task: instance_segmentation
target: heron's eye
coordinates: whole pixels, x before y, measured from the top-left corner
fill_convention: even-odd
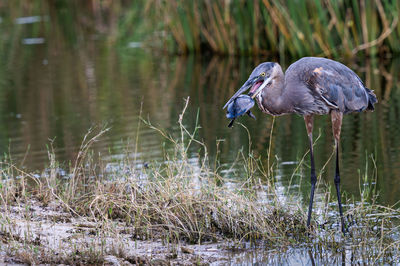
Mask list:
[[[265,77],[266,73],[264,72],[263,71],[260,75],[260,76]]]

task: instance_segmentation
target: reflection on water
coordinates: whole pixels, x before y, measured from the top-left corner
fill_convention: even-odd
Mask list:
[[[230,259],[230,264],[252,265],[262,263],[266,263],[269,265],[339,265],[370,265],[379,264],[375,259],[377,258],[368,258],[360,256],[349,248],[339,249],[334,252],[329,252],[322,250],[305,249],[300,248],[298,249],[289,249],[284,252],[281,250],[273,250],[265,251],[255,250],[252,252],[241,252],[233,253]]]

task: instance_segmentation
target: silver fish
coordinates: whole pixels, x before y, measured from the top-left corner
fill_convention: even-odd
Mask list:
[[[250,110],[254,105],[254,101],[250,96],[246,95],[240,95],[228,104],[227,109],[226,117],[230,119],[232,119],[228,126],[229,128],[232,127],[234,122],[236,118],[241,116],[246,113],[251,117],[255,119],[257,118],[252,114]]]

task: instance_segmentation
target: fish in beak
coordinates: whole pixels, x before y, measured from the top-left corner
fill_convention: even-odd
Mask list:
[[[243,85],[229,100],[224,106],[223,109],[224,109],[230,104],[240,95],[250,89],[249,96],[254,99],[265,87],[271,80],[271,78],[270,77],[266,78],[262,76],[255,76],[257,77],[249,78]]]
[[[228,127],[232,127],[233,124],[236,118],[246,114],[255,119],[256,119],[254,115],[252,114],[250,110],[254,105],[254,101],[250,96],[246,95],[239,95],[238,97],[233,100],[230,104],[228,104],[226,117],[230,119],[232,119],[228,126]]]

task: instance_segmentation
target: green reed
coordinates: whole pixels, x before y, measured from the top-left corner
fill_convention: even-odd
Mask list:
[[[48,35],[50,31],[59,33],[56,37],[66,40],[66,44],[75,47],[85,44],[88,33],[100,34],[112,44],[119,43],[123,45],[132,41],[142,43],[150,47],[172,53],[201,53],[207,51],[219,54],[285,54],[295,57],[314,55],[333,57],[351,57],[361,52],[370,55],[399,52],[400,27],[399,22],[400,1],[364,0],[336,1],[299,0],[295,1],[279,0],[259,0],[247,1],[243,0],[217,1],[174,0],[170,1],[163,0],[135,1],[129,3],[121,0],[108,3],[94,0],[90,6],[80,1],[69,1],[61,0],[56,2],[35,2],[17,1],[5,4],[0,10],[3,22],[0,28],[4,33],[1,40],[12,40],[16,33],[23,31],[29,37]],[[47,16],[48,20],[38,24],[33,25],[33,29],[29,26],[14,25],[13,20],[19,17],[37,15]]]
[[[376,54],[382,52],[390,52],[397,53],[400,29],[398,22],[398,15],[400,8],[398,1],[393,2],[377,0],[355,1],[311,1],[307,0],[289,1],[279,0],[275,1],[265,0],[246,1],[242,0],[222,1],[158,1],[152,0],[147,5],[146,13],[151,11],[157,14],[157,20],[161,19],[162,29],[171,39],[172,44],[170,48],[173,52],[188,53],[209,50],[215,53],[226,54],[251,54],[284,53],[294,56],[318,55],[335,57],[340,54],[348,58],[363,50],[368,54]]]

